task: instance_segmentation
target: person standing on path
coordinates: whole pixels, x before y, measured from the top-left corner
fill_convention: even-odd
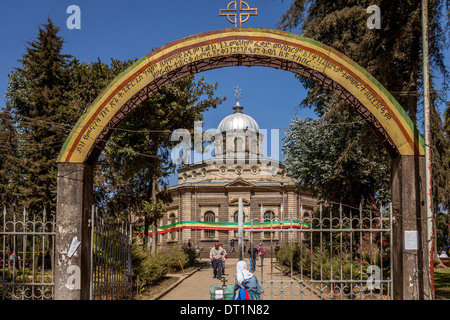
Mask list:
[[[257,252],[258,252],[257,248],[256,248],[251,245],[248,251],[249,260],[250,262],[250,272],[254,272],[256,269],[256,264]]]
[[[274,250],[275,252],[275,260],[278,261],[278,253],[280,249],[279,243],[277,240],[276,243]]]
[[[259,262],[258,266],[261,267],[263,266],[263,261],[265,254],[265,249],[262,243],[260,243],[258,248],[256,249],[258,250]]]
[[[221,247],[220,247],[218,242],[216,242],[214,247],[210,250],[210,258],[212,263],[213,271],[213,277],[216,278],[221,279],[222,275],[222,259],[225,255],[226,254],[225,250]]]
[[[235,242],[233,238],[230,240],[230,248],[231,246],[230,252],[235,252],[235,247],[234,249]]]

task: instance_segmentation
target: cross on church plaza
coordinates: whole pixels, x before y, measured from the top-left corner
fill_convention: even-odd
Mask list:
[[[248,20],[250,16],[257,16],[257,8],[250,8],[248,4],[245,1],[239,0],[239,9],[237,5],[238,0],[234,0],[228,4],[227,9],[219,9],[219,16],[226,16],[229,22],[235,25],[235,29],[239,21],[239,27]]]

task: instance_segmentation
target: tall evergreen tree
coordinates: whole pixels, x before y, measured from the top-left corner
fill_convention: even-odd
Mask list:
[[[363,67],[390,91],[408,113],[414,122],[417,118],[417,112],[422,64],[421,53],[421,1],[417,0],[396,2],[387,0],[348,0],[342,1],[310,0],[294,0],[289,9],[281,18],[278,26],[285,30],[293,30],[299,27],[302,35],[320,41],[345,54]],[[445,4],[445,0],[429,0],[429,26],[430,60],[432,69],[442,74],[444,78],[444,90],[448,88],[447,81],[448,72],[444,60],[444,49],[447,44],[445,29],[443,25],[442,14]],[[367,21],[370,15],[366,10],[371,5],[379,5],[381,12],[381,29],[368,30]],[[308,80],[300,79],[309,87],[315,87],[315,84]]]
[[[56,177],[57,171],[55,163],[60,149],[70,129],[78,115],[69,105],[70,79],[70,56],[62,53],[64,41],[58,34],[59,30],[50,19],[40,27],[36,40],[27,42],[26,52],[20,61],[21,66],[12,72],[6,96],[10,105],[21,143],[21,166],[25,172],[23,182],[20,186],[20,192],[23,196],[22,206],[41,211],[45,205],[48,213],[55,210],[56,203]]]
[[[18,165],[19,145],[16,129],[13,124],[11,114],[8,110],[8,108],[4,108],[0,113],[0,207],[14,207],[17,202],[18,204],[18,197],[20,196],[18,188],[20,177],[20,169]]]

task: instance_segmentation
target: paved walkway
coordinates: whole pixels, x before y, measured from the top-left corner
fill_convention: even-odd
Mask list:
[[[283,283],[283,295],[280,291],[280,280],[290,280],[290,275],[281,275],[280,271],[276,266],[271,264],[271,259],[265,259],[263,268],[259,267],[257,262],[256,272],[254,272],[263,288],[264,292],[260,297],[264,300],[318,300],[318,297],[312,296],[309,290],[305,290],[304,294],[300,298],[300,288],[289,283]],[[213,285],[221,285],[222,281],[213,277],[213,271],[211,267],[205,267],[194,273],[185,279],[158,300],[210,300],[210,287]],[[236,265],[239,259],[227,259],[225,271],[226,285],[234,285],[235,281]],[[266,282],[271,279],[275,281],[273,284]],[[249,263],[248,258],[246,260],[247,266]],[[204,259],[202,261],[209,261]]]

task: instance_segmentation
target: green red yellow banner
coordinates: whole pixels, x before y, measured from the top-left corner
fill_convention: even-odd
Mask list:
[[[201,230],[233,231],[238,231],[238,222],[213,222],[191,221],[184,221],[159,227],[156,228],[159,235],[184,229]],[[285,220],[282,222],[278,221],[259,223],[260,222],[249,223],[244,223],[244,231],[249,231],[251,230],[255,232],[262,231],[267,231],[285,229],[310,229],[310,223],[302,222],[295,220]],[[138,228],[134,230],[134,235],[144,235],[144,228]],[[152,233],[152,228],[149,228],[148,233],[150,236]]]

